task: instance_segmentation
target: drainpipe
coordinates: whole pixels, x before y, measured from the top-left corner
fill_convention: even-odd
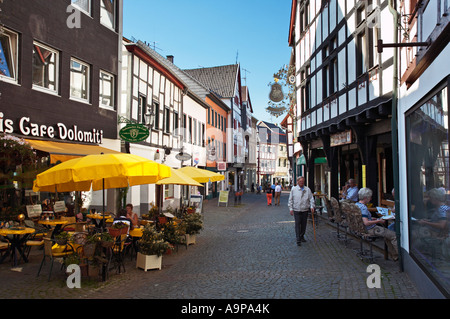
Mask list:
[[[392,134],[391,132],[392,140],[393,162],[393,171],[395,195],[395,206],[396,214],[395,229],[399,254],[399,263],[400,271],[403,272],[403,259],[401,253],[401,244],[400,205],[399,194],[400,196],[399,187],[399,158],[398,154],[399,150],[398,143],[398,48],[394,47],[393,66],[393,80],[392,103],[392,113],[391,124]],[[398,43],[398,28],[399,14],[395,8],[394,0],[389,0],[389,10],[393,16],[394,33],[393,34],[394,38],[392,43]]]

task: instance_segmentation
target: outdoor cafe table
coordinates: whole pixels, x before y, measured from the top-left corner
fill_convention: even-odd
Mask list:
[[[62,226],[68,224],[69,222],[68,220],[54,219],[52,220],[39,220],[38,223],[42,225],[46,226],[49,228],[54,227],[51,237],[52,238],[54,238],[55,235],[59,234]]]
[[[112,218],[113,217],[109,214],[106,214],[104,215],[100,213],[98,214],[87,214],[86,217],[94,221],[96,227],[98,228],[102,228],[103,225],[104,227],[104,220]]]
[[[135,252],[136,254],[138,251],[137,241],[143,236],[143,228],[141,228],[137,227],[129,231],[129,236],[132,237],[132,245]]]
[[[0,235],[5,236],[12,235],[12,237],[9,237],[10,243],[10,248],[8,252],[0,258],[0,263],[3,263],[4,259],[11,253],[13,258],[13,266],[16,267],[18,263],[16,249],[25,262],[28,262],[28,260],[24,253],[23,248],[24,244],[26,241],[29,235],[35,232],[35,228],[19,227],[14,227],[12,228],[0,229]]]

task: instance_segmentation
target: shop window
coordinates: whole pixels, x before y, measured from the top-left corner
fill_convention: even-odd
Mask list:
[[[115,87],[115,79],[113,75],[103,71],[100,71],[99,100],[99,104],[100,106],[109,108],[114,109]]]
[[[164,195],[165,199],[174,198],[174,185],[164,185]]]
[[[166,107],[164,109],[164,132],[166,133],[170,133],[170,109]]]
[[[0,28],[0,77],[3,81],[3,79],[14,80],[12,81],[17,82],[18,56],[18,35],[15,33],[5,28]]]
[[[100,3],[100,20],[102,24],[112,29],[115,29],[116,4],[116,0],[101,0]]]
[[[179,134],[179,117],[178,112],[174,112],[173,115],[174,127],[173,134],[174,136],[178,136]]]
[[[406,115],[407,154],[408,168],[407,174],[408,180],[408,201],[407,206],[409,214],[410,236],[410,254],[435,281],[450,294],[450,247],[449,230],[450,208],[449,196],[450,192],[449,132],[448,103],[448,87],[442,87],[437,91],[433,92],[431,96]]]
[[[154,129],[158,129],[160,128],[159,124],[160,114],[160,108],[159,103],[154,101],[153,104],[154,122]]]
[[[141,94],[139,94],[138,101],[138,123],[145,124],[146,124],[146,120],[145,115],[147,111],[147,97]]]
[[[58,83],[58,67],[59,53],[55,50],[41,44],[34,43],[33,50],[32,71],[32,75],[33,87],[48,90],[48,91],[57,93]]]
[[[89,100],[90,71],[90,66],[85,63],[75,59],[71,59],[70,78],[70,97],[81,101],[88,102]]]

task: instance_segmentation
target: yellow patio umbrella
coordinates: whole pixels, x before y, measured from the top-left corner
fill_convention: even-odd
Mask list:
[[[200,183],[206,183],[210,181],[213,182],[224,180],[225,178],[223,175],[213,172],[206,170],[188,166],[189,167],[183,167],[179,169],[178,170],[195,180]]]
[[[60,192],[69,191],[88,191],[92,188],[93,191],[112,188],[119,188],[137,185],[155,183],[160,180],[171,176],[170,167],[133,154],[120,153],[122,154],[110,154],[90,155],[66,161],[53,167],[42,173],[37,175],[33,189],[35,191],[56,191]]]
[[[153,184],[160,180],[171,176],[170,167],[166,166],[136,155],[123,153],[117,154],[111,154],[89,155],[83,157],[72,159],[57,165],[36,176],[33,188],[33,191],[61,192],[76,191],[103,190],[103,214],[105,210],[105,199],[104,190],[111,188],[119,188],[144,184]]]
[[[178,169],[175,169],[171,168],[171,173],[172,175],[170,177],[159,180],[156,184],[159,185],[173,184],[178,185],[188,185],[202,187],[204,186],[192,178],[183,173]]]

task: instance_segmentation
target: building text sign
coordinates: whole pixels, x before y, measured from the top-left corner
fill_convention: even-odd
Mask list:
[[[351,130],[348,130],[346,131],[330,135],[330,145],[331,147],[349,144],[353,143],[352,142],[352,134]]]
[[[0,112],[0,133],[10,134],[15,132],[26,136],[56,139],[88,143],[101,144],[103,137],[103,130],[99,129],[94,129],[87,131],[79,129],[76,124],[71,127],[66,126],[64,123],[58,123],[54,125],[47,125],[34,123],[30,117],[25,116],[21,118],[16,122],[11,119],[6,118],[2,112]]]

